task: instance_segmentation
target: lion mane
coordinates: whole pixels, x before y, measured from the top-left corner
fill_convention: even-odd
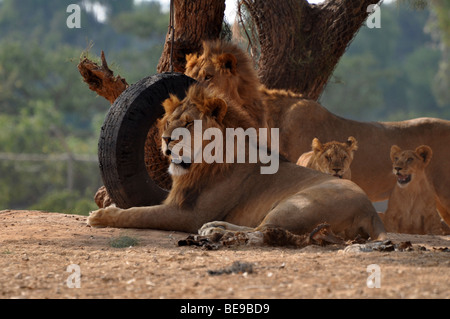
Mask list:
[[[173,147],[176,141],[167,142],[173,130],[180,127],[184,127],[189,128],[193,139],[192,124],[189,124],[195,119],[200,119],[204,121],[203,129],[214,127],[220,128],[223,132],[228,127],[240,127],[245,129],[253,126],[254,122],[247,113],[242,111],[242,108],[234,106],[232,102],[227,104],[222,99],[213,97],[211,93],[204,90],[201,86],[193,85],[188,92],[189,99],[181,101],[173,95],[163,103],[165,114],[158,124],[159,131],[163,141],[162,146],[163,152],[167,152],[169,146]],[[197,163],[191,158],[191,169],[183,171],[187,174],[181,174],[172,178],[173,182],[172,189],[168,197],[165,201],[166,205],[172,203],[181,207],[192,207],[206,181],[205,176],[209,176],[210,178],[217,179],[224,175],[228,165],[225,160],[221,164],[213,165],[207,165],[205,162]],[[183,170],[172,163],[170,168],[173,176],[174,169]],[[195,142],[191,140],[191,146]],[[166,155],[171,155],[169,151]]]
[[[246,53],[237,46],[231,43],[218,41],[204,42],[202,54],[194,53],[186,55],[186,74],[195,79],[203,83],[207,83],[210,90],[220,97],[226,92],[225,96],[228,100],[232,100],[249,114],[250,118],[255,120],[254,127],[268,127],[266,115],[267,115],[262,102],[262,85],[256,79],[257,75],[250,58]]]

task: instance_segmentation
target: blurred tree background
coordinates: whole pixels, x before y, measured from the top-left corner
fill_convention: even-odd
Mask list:
[[[77,65],[83,51],[89,48],[89,58],[95,58],[104,49],[112,69],[132,83],[155,72],[164,43],[169,17],[167,13],[163,13],[159,3],[151,2],[134,5],[133,0],[81,1],[81,29],[69,29],[65,23],[71,12],[66,12],[68,5],[77,2],[72,0],[0,0],[0,209],[37,209],[57,212],[86,214],[96,207],[92,197],[102,184],[96,159],[98,137],[103,120],[110,106],[108,102],[90,91],[78,72]],[[72,157],[74,161],[62,160]]]
[[[81,9],[81,29],[70,29],[66,27],[67,7],[74,0],[0,0],[0,209],[35,209],[68,213],[86,214],[96,207],[92,197],[102,184],[96,158],[98,137],[101,125],[109,107],[108,102],[92,93],[82,81],[76,66],[83,51],[88,50],[91,59],[104,50],[111,68],[131,84],[148,75],[154,74],[163,48],[169,17],[158,2],[135,2],[131,0],[84,0],[80,2]],[[336,114],[353,119],[373,121],[400,120],[422,116],[429,116],[450,119],[450,3],[446,0],[433,0],[418,8],[405,0],[381,5],[381,29],[373,29],[363,26],[339,64],[320,99],[321,103]]]
[[[358,120],[373,121],[394,121],[426,116],[450,119],[450,1],[442,0],[403,0],[384,4],[380,8],[381,28],[362,27],[338,65],[319,101],[331,111],[342,116]]]

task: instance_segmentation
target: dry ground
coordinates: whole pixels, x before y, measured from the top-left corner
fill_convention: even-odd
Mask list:
[[[218,298],[386,298],[450,298],[450,251],[441,248],[450,247],[450,236],[428,236],[389,234],[394,243],[411,241],[414,251],[344,253],[342,247],[330,246],[325,247],[311,246],[301,249],[258,247],[223,248],[219,250],[209,251],[194,246],[178,247],[176,242],[187,237],[185,233],[130,229],[92,228],[86,225],[86,217],[34,211],[0,211],[0,298]],[[219,270],[232,265],[235,260],[253,265],[253,272],[211,276],[207,270]],[[367,267],[372,264],[379,264],[381,275],[380,288],[367,288]],[[111,246],[112,239],[127,236],[138,240],[138,244],[132,247],[116,248]],[[68,284],[74,286],[77,272],[67,272],[69,265],[78,265],[81,275],[79,288],[69,288]]]

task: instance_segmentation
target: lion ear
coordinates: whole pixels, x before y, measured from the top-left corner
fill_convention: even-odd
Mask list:
[[[391,147],[390,154],[391,161],[394,162],[395,160],[395,156],[397,153],[402,151],[402,149],[396,145],[392,145]]]
[[[323,146],[321,142],[320,142],[318,138],[314,138],[312,142],[312,149],[314,153],[318,153],[322,151],[323,150]]]
[[[358,144],[356,139],[352,136],[350,136],[346,142],[346,143],[348,147],[349,151],[353,152],[357,150],[358,148]]]
[[[416,148],[415,153],[423,159],[425,165],[428,165],[431,160],[432,155],[432,151],[430,147],[426,145],[422,145]]]
[[[204,114],[209,115],[213,117],[218,121],[216,122],[222,123],[227,111],[227,105],[225,101],[219,98],[212,98],[205,101],[205,105],[203,110],[201,110]]]
[[[217,61],[219,64],[221,69],[225,70],[229,70],[233,75],[236,74],[237,66],[237,61],[236,57],[232,54],[228,53],[224,53],[217,57]]]
[[[180,102],[180,101],[176,95],[170,94],[168,99],[165,100],[162,104],[164,108],[166,113],[169,114],[173,113],[174,110],[179,106]]]

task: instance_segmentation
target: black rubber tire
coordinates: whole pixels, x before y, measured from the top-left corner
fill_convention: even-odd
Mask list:
[[[149,130],[164,113],[162,102],[169,97],[169,94],[173,94],[183,99],[189,86],[195,82],[195,80],[180,73],[163,73],[147,77],[132,85],[119,96],[109,110],[101,130],[98,146],[98,152],[101,175],[105,186],[112,200],[118,207],[125,208],[140,206],[150,206],[159,204],[166,198],[168,191],[161,188],[151,178],[146,169],[144,154],[145,143]]]

